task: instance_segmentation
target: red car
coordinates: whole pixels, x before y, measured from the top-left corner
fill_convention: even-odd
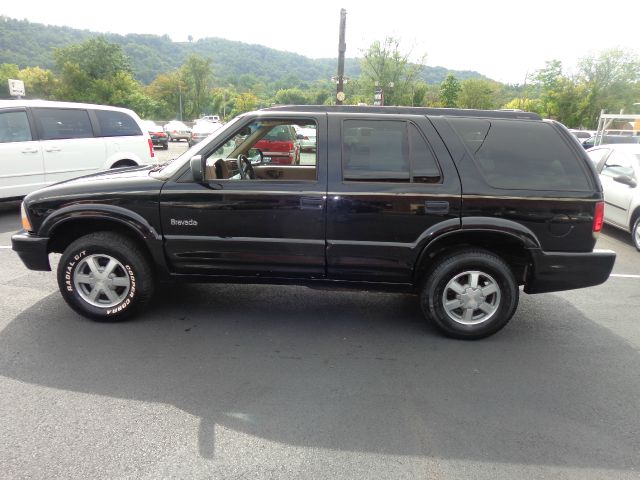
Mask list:
[[[291,125],[277,125],[266,135],[253,146],[261,150],[266,162],[267,158],[271,164],[288,165],[295,165],[300,164],[300,147],[294,127]]]

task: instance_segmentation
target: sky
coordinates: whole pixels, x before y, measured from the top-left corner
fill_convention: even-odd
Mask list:
[[[2,1],[0,14],[33,22],[121,34],[133,33],[167,35],[174,41],[186,41],[190,34],[194,38],[219,37],[296,53],[312,58],[337,58],[340,9],[347,9],[346,31],[347,57],[359,57],[372,42],[390,36],[400,38],[402,52],[411,52],[414,60],[426,55],[426,65],[443,67],[454,70],[474,70],[490,78],[506,83],[523,83],[526,75],[545,66],[545,60],[560,59],[567,72],[573,71],[579,59],[615,47],[640,52],[640,0],[619,0],[615,2],[562,0],[457,0],[451,1],[397,0],[380,3],[348,0],[292,1],[219,1],[150,1],[113,0],[94,2],[29,0],[24,2]]]

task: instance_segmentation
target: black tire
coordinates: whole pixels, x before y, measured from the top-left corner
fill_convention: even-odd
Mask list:
[[[640,216],[637,216],[639,217],[635,219],[635,221],[631,230],[631,236],[632,242],[637,250],[640,251]]]
[[[515,312],[518,304],[519,294],[518,285],[510,268],[501,258],[487,251],[481,250],[462,250],[437,262],[431,270],[422,286],[420,301],[424,315],[443,333],[449,337],[468,340],[484,338],[497,332],[507,324]]]
[[[70,307],[83,316],[101,322],[115,322],[123,320],[140,311],[151,300],[155,286],[155,281],[152,269],[145,253],[135,242],[124,236],[110,232],[98,232],[81,237],[70,244],[61,256],[57,272],[58,283],[61,294]],[[89,299],[93,293],[97,294],[93,302]],[[99,277],[103,274],[109,277]],[[88,280],[83,282],[80,278]]]
[[[168,143],[169,142],[165,143],[162,145],[162,149],[165,150],[167,150],[169,148]]]

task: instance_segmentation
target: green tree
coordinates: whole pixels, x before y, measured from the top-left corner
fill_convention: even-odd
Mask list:
[[[460,93],[458,99],[458,104],[461,108],[480,109],[492,109],[497,107],[494,96],[497,90],[496,83],[485,79],[469,79],[462,82]]]
[[[640,77],[640,60],[638,56],[621,49],[614,49],[601,52],[598,56],[586,57],[579,62],[576,80],[576,89],[582,92],[580,104],[579,120],[583,125],[595,126],[602,109],[616,113],[621,109],[625,108],[630,110],[638,98],[634,96]]]
[[[374,41],[364,55],[361,65],[362,72],[360,78],[362,87],[367,90],[372,98],[376,87],[384,89],[385,105],[411,105],[417,82],[424,67],[424,56],[415,64],[409,62],[410,52],[405,53],[400,50],[400,40],[392,37],[386,37],[384,42]]]
[[[175,70],[159,75],[146,89],[147,94],[157,103],[159,110],[157,113],[157,118],[181,118],[182,113],[180,109],[186,100],[187,88],[185,83],[182,78],[182,74],[180,70]]]
[[[233,111],[232,116],[238,115],[242,113],[254,110],[259,106],[260,102],[257,96],[251,93],[243,93],[235,98]]]
[[[58,88],[58,81],[52,71],[43,69],[39,67],[27,67],[19,71],[19,79],[23,80],[25,87],[25,93],[28,98],[51,99],[55,99],[55,95]]]
[[[460,84],[453,73],[449,73],[444,81],[440,84],[440,100],[443,106],[449,108],[455,108],[457,105],[457,101],[461,88]]]
[[[195,54],[191,54],[181,68],[182,78],[186,86],[187,93],[185,110],[194,118],[203,114],[206,106],[210,101],[209,97],[213,79],[212,60]]]
[[[134,79],[129,60],[119,45],[109,42],[103,37],[97,37],[86,41],[80,44],[75,44],[53,51],[60,77],[59,86],[56,93],[56,98],[64,100],[79,101],[128,107],[137,111],[142,117],[154,112],[157,108],[152,99],[146,96],[140,83]]]
[[[275,103],[283,105],[306,105],[310,103],[307,94],[298,88],[292,88],[288,89],[284,89],[278,90],[275,96]]]
[[[12,64],[4,63],[0,65],[0,98],[11,98],[9,94],[8,79],[19,79],[19,69],[18,65]]]

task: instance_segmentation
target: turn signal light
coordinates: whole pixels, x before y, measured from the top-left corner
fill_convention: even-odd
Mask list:
[[[27,231],[32,231],[32,226],[26,213],[25,207],[23,202],[21,205],[21,221],[23,229]]]
[[[604,218],[604,202],[600,201],[595,204],[595,208],[593,226],[593,232],[596,233],[600,232],[602,229]]]

